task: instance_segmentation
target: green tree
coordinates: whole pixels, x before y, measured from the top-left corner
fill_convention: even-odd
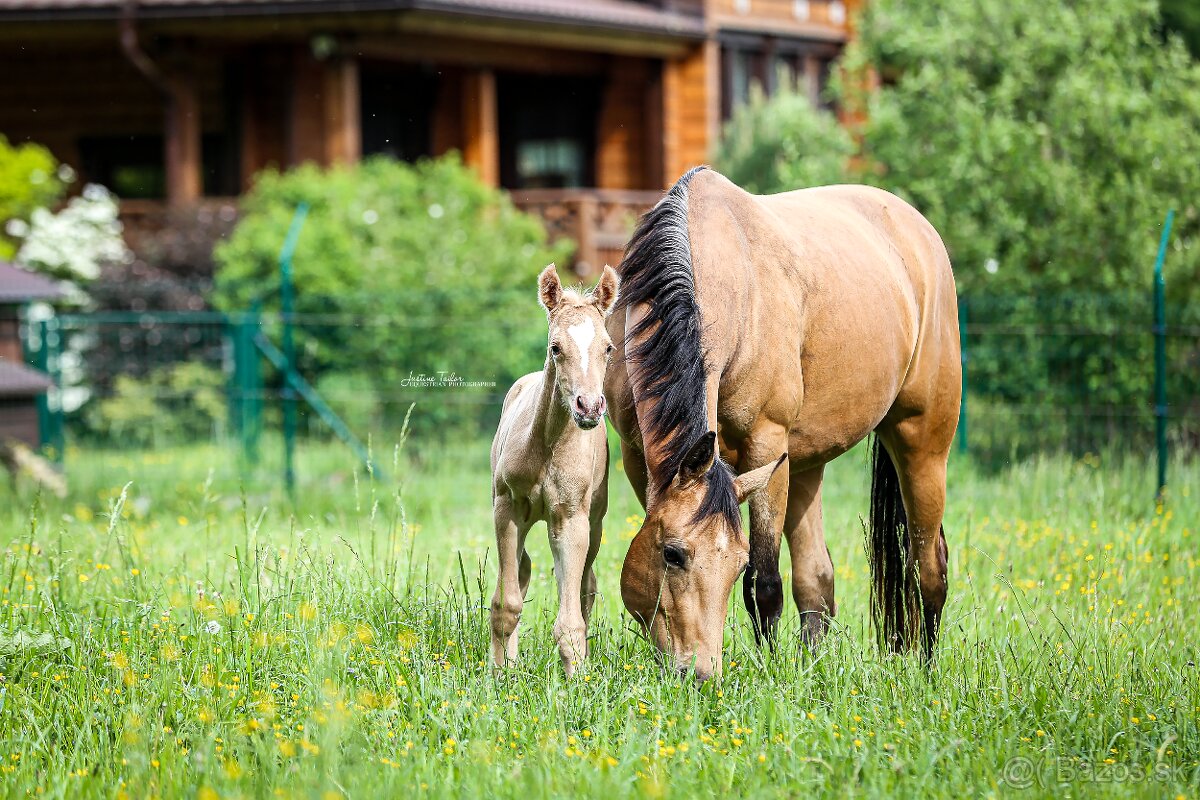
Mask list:
[[[346,374],[346,382],[370,375],[377,396],[387,401],[383,416],[396,423],[415,398],[414,428],[441,429],[448,425],[476,425],[494,415],[495,400],[517,376],[541,367],[545,332],[544,316],[536,304],[535,276],[546,263],[568,257],[570,245],[549,246],[539,220],[516,209],[504,193],[484,185],[454,156],[408,164],[378,157],[325,170],[307,164],[286,173],[265,172],[242,202],[243,216],[229,240],[217,248],[217,305],[238,312],[260,301],[266,310],[278,309],[278,256],[294,211],[302,201],[310,208],[293,261],[298,313],[311,316],[299,328],[301,368],[308,377],[330,385],[330,374]],[[470,382],[496,382],[494,389],[415,388],[404,384],[409,376],[439,372],[453,373]]]
[[[1130,291],[1146,289],[1162,220],[1169,207],[1180,210],[1168,278],[1176,296],[1200,297],[1200,253],[1196,240],[1200,217],[1195,194],[1200,177],[1200,70],[1177,38],[1157,36],[1158,10],[1154,0],[1078,0],[1051,4],[1037,0],[875,0],[861,19],[860,37],[844,58],[850,75],[870,68],[886,80],[882,89],[866,96],[867,121],[861,133],[866,179],[909,198],[938,227],[952,255],[961,291],[972,292]]]
[[[10,258],[17,248],[11,238],[10,225],[28,220],[35,209],[54,205],[61,197],[65,188],[58,176],[58,164],[49,151],[42,146],[30,143],[14,146],[9,143],[6,137],[0,134],[0,258]]]

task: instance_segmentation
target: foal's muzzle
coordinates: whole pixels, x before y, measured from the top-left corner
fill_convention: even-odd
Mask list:
[[[606,401],[602,394],[595,397],[589,397],[582,394],[576,394],[572,400],[571,409],[572,416],[579,427],[585,430],[590,430],[599,425],[606,410]]]

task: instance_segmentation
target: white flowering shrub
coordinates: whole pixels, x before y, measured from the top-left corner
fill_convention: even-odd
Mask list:
[[[28,221],[12,220],[7,224],[7,233],[22,242],[17,254],[18,262],[41,273],[74,283],[86,283],[99,277],[102,263],[125,263],[132,257],[123,240],[116,198],[102,186],[89,183],[78,197],[72,199],[57,214],[45,208],[34,209]]]

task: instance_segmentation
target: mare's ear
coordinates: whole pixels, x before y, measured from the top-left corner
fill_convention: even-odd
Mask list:
[[[538,275],[538,288],[539,302],[548,313],[553,312],[561,302],[563,293],[561,283],[556,270],[555,264],[551,263]]]
[[[607,317],[612,311],[615,306],[618,297],[619,279],[615,270],[610,265],[605,265],[600,279],[592,294],[592,301],[603,315]]]
[[[685,485],[698,479],[707,473],[714,463],[716,455],[715,443],[716,439],[716,432],[708,431],[697,439],[690,447],[680,464],[678,472],[678,478],[680,485]]]
[[[738,504],[744,502],[749,495],[767,486],[771,479],[780,472],[786,476],[787,472],[788,456],[786,451],[778,460],[740,475],[734,479],[734,486]]]

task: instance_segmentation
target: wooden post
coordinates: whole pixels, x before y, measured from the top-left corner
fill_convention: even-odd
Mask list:
[[[475,169],[484,183],[490,186],[499,186],[499,151],[497,106],[495,76],[490,69],[471,70],[464,76],[462,98],[463,106],[464,144],[463,156],[465,163]]]
[[[324,88],[325,164],[352,163],[360,160],[362,144],[360,102],[359,66],[357,60],[349,57],[340,57],[325,63]]]
[[[170,79],[167,100],[164,143],[165,176],[167,200],[170,207],[186,206],[197,201],[203,194],[201,142],[201,125],[199,103],[194,85],[187,78],[175,77]]]
[[[580,196],[577,212],[577,234],[578,250],[575,260],[574,270],[581,277],[589,278],[600,271],[599,256],[596,240],[597,229],[599,224],[597,197],[589,191]]]

